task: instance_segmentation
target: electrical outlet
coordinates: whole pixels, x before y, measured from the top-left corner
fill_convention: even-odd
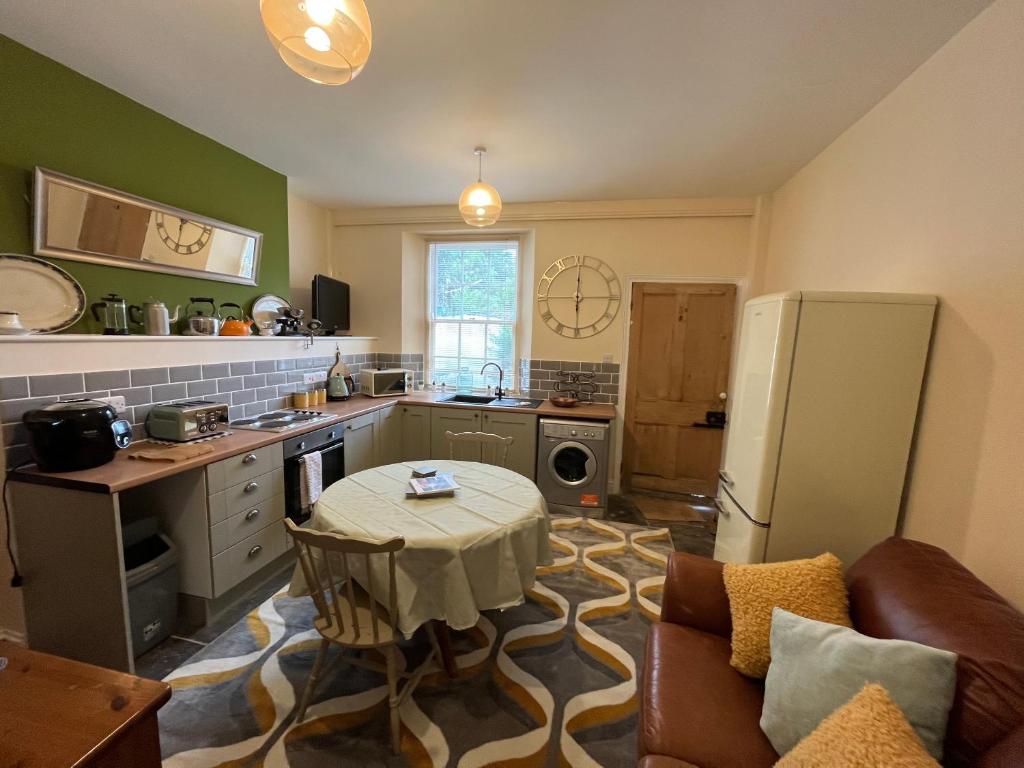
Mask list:
[[[327,376],[326,372],[310,372],[308,373],[304,373],[303,380],[305,384],[313,384],[318,382],[327,381]]]
[[[95,399],[108,404],[112,406],[118,414],[126,412],[126,402],[124,396],[110,396],[108,397],[99,397]]]

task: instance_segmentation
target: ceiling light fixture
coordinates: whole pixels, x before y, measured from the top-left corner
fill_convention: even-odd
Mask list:
[[[305,78],[319,84],[339,85],[347,83],[359,74],[369,58],[372,42],[372,31],[369,16],[363,0],[260,0],[260,14],[266,31],[275,49],[288,67]]]
[[[482,158],[486,151],[485,147],[476,147],[473,152],[478,158],[478,180],[465,188],[460,196],[459,205],[460,213],[467,224],[478,227],[484,227],[492,225],[498,221],[502,208],[502,204],[500,196],[494,187],[482,181]]]

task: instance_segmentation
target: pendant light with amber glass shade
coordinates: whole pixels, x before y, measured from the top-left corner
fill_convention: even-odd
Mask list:
[[[363,69],[370,55],[373,33],[364,0],[260,0],[261,18],[271,42],[285,64],[298,74],[315,83],[337,85],[348,83]]]
[[[478,181],[464,188],[459,201],[459,210],[465,222],[470,225],[478,227],[484,227],[492,225],[498,221],[502,208],[501,198],[494,187],[482,181],[482,156],[487,152],[485,147],[475,147],[474,152],[478,158]]]

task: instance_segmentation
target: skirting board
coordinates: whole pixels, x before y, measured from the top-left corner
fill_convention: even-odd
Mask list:
[[[8,629],[0,627],[0,640],[4,640],[23,646],[27,646],[27,638],[23,632]]]

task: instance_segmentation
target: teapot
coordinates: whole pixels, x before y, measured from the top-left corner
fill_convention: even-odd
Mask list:
[[[220,329],[221,321],[218,310],[213,298],[205,297],[192,297],[186,311],[183,334],[191,336],[216,336]],[[212,311],[210,315],[204,315],[202,310],[197,309],[193,315],[192,304],[206,303],[210,304]]]
[[[134,304],[128,307],[129,319],[134,323],[143,326],[145,335],[163,336],[170,335],[172,324],[179,321],[180,305],[176,305],[173,315],[169,312],[164,302],[152,298],[140,307]]]
[[[226,302],[221,305],[222,312],[227,307],[233,307],[238,310],[237,315],[228,315],[223,319],[220,334],[222,336],[247,336],[251,335],[252,320],[244,317],[241,306],[233,302]]]

